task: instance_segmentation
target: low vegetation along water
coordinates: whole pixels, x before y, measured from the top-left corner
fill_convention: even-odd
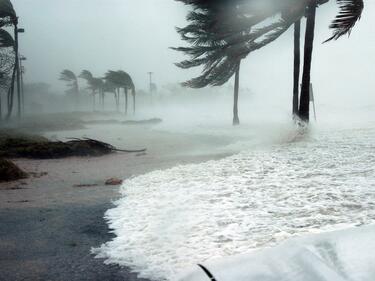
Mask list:
[[[180,166],[164,171],[157,171],[138,177],[127,180],[121,190],[123,198],[116,203],[116,207],[108,211],[106,216],[117,237],[96,250],[99,256],[107,258],[108,262],[129,266],[143,276],[158,280],[173,280],[180,271],[187,267],[209,259],[247,252],[253,249],[272,246],[292,236],[315,232],[322,232],[335,229],[370,224],[375,221],[375,158],[373,141],[375,137],[375,128],[363,128],[310,133],[305,137],[298,136],[284,143],[265,147],[258,147],[221,160],[192,165]]]

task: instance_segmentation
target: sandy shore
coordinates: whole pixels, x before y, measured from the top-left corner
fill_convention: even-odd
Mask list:
[[[29,179],[0,185],[0,280],[138,280],[135,273],[131,273],[126,268],[104,265],[103,261],[95,258],[90,253],[90,248],[99,246],[112,237],[103,218],[104,212],[111,207],[111,202],[118,197],[118,186],[104,186],[105,180],[114,177],[124,179],[146,173],[158,169],[165,169],[179,164],[194,163],[226,157],[229,153],[219,149],[230,143],[230,140],[207,135],[203,136],[163,132],[153,130],[151,125],[133,126],[126,126],[119,124],[107,124],[105,125],[91,125],[85,129],[70,131],[60,131],[44,134],[48,137],[62,139],[66,137],[86,137],[97,138],[121,148],[147,148],[147,154],[134,154],[118,153],[96,158],[73,158],[53,160],[36,160],[18,159],[13,162],[32,175]]]

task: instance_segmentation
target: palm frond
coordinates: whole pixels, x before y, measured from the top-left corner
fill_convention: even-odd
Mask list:
[[[63,70],[60,74],[60,78],[58,79],[64,81],[69,82],[76,81],[77,79],[76,75],[70,70],[67,69]]]
[[[93,77],[93,76],[91,72],[87,70],[83,70],[78,77],[84,79],[88,81],[94,78]]]
[[[18,17],[17,16],[12,4],[9,0],[0,0],[0,18],[10,17],[11,18],[14,20]]]
[[[14,42],[13,38],[6,30],[2,29],[0,29],[0,48],[14,47]]]
[[[363,0],[336,0],[339,5],[340,10],[338,14],[335,19],[330,26],[331,29],[333,29],[333,35],[324,42],[326,42],[339,39],[342,36],[348,34],[350,35],[351,31],[355,25],[360,19],[364,8],[364,4]]]

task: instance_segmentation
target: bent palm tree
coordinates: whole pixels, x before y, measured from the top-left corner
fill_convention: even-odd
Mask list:
[[[76,101],[78,101],[79,95],[79,90],[78,81],[77,77],[73,71],[66,69],[60,73],[60,75],[59,80],[67,82],[68,90],[65,92],[69,95],[73,95],[76,99]]]
[[[133,100],[133,113],[135,113],[135,105],[136,107],[135,94],[136,96],[135,87],[133,81],[130,75],[124,71],[121,70],[116,72],[118,73],[121,83],[121,84],[124,90],[125,96],[125,114],[127,114],[128,110],[128,92],[130,89]]]
[[[87,70],[83,70],[79,76],[81,78],[85,80],[86,80],[88,87],[92,92],[93,104],[93,110],[95,110],[96,96],[96,94],[98,94],[102,105],[102,108],[104,108],[104,90],[103,92],[104,83],[102,79],[93,77],[92,73],[91,72]]]
[[[104,97],[105,93],[110,93],[114,95],[116,105],[116,109],[118,110],[118,106],[117,91],[116,85],[112,83],[112,82],[108,80],[104,80],[103,85],[103,95]]]
[[[111,89],[111,88],[113,89],[115,94],[114,94],[116,106],[116,110],[117,112],[119,111],[120,93],[121,84],[117,74],[115,71],[109,71],[105,74],[104,78],[105,84],[106,85]]]
[[[119,99],[120,89],[123,89],[124,94],[125,98],[125,114],[127,114],[128,110],[128,91],[131,90],[131,92],[133,99],[133,113],[135,113],[136,107],[136,93],[134,84],[132,79],[130,75],[124,71],[120,70],[119,71],[115,71],[109,70],[105,75],[105,81],[113,84],[117,90],[117,95]]]
[[[306,9],[308,18],[305,39],[305,50],[300,107],[297,114],[306,122],[309,120],[310,76],[315,24],[316,7],[326,3],[330,0],[255,0],[251,1],[231,0],[216,1],[212,0],[177,0],[193,7],[193,11],[188,16],[188,20],[196,22],[183,29],[183,39],[189,42],[193,46],[175,49],[182,51],[191,56],[191,60],[181,62],[178,66],[185,68],[204,66],[203,74],[199,77],[186,82],[185,85],[194,84],[202,87],[206,85],[222,85],[222,81],[227,81],[236,71],[237,67],[233,62],[233,57],[244,58],[250,53],[267,45],[275,40],[303,17]],[[363,0],[336,0],[340,8],[340,12],[330,27],[334,30],[334,35],[327,40],[337,39],[345,34],[349,33],[361,15],[363,8]],[[224,7],[237,6],[243,15],[239,20],[235,17],[226,17],[222,15],[207,21],[207,13],[217,10],[220,5],[224,5]],[[295,43],[295,60],[293,102],[293,111],[297,113],[298,101],[299,67],[298,59],[299,51],[299,44]],[[295,39],[299,37],[298,23],[297,22]],[[212,40],[213,44],[209,43],[213,35],[216,41]],[[263,6],[259,10],[257,6]]]
[[[187,41],[191,46],[171,49],[183,52],[192,58],[181,62],[176,65],[181,68],[189,68],[203,66],[203,74],[182,84],[194,88],[202,88],[209,85],[220,86],[227,82],[233,75],[235,78],[233,116],[233,125],[239,124],[238,111],[238,98],[240,63],[251,52],[261,48],[277,39],[282,34],[301,16],[295,11],[286,13],[288,6],[285,1],[267,0],[273,5],[266,5],[266,9],[257,7],[257,1],[228,0],[218,1],[188,0],[176,0],[193,6],[193,11],[188,14],[187,19],[191,23],[184,28],[177,29],[183,40]],[[275,16],[282,13],[282,17]]]

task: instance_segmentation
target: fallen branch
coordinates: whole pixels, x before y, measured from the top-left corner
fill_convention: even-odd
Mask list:
[[[102,142],[94,139],[86,138],[81,139],[77,138],[68,138],[72,140],[70,142],[74,143],[75,142],[79,142],[84,141],[89,142],[93,145],[100,147],[100,146],[113,151],[131,153],[137,153],[144,152],[147,150],[146,148],[137,150],[131,150],[123,149],[119,149],[107,143]]]
[[[100,156],[116,152],[137,153],[146,151],[146,149],[134,150],[117,149],[117,148],[107,143],[92,139],[86,138],[82,139],[74,138],[66,142],[58,141],[33,141],[35,140],[27,141],[20,141],[14,138],[10,138],[2,141],[0,144],[0,157],[17,158],[49,159],[70,157],[73,156]]]

